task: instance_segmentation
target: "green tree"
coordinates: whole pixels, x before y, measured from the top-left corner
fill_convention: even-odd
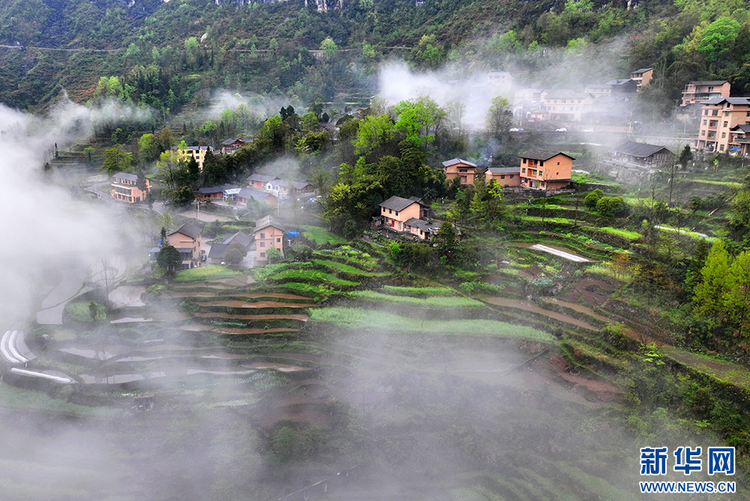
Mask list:
[[[486,118],[486,122],[488,131],[493,138],[501,140],[505,139],[510,136],[508,135],[513,123],[513,114],[509,102],[505,98],[498,96],[493,99]]]
[[[739,334],[744,337],[750,334],[750,251],[745,251],[741,253],[732,261],[727,279],[727,293],[724,302],[724,306],[727,312],[727,315]]]
[[[394,123],[389,116],[383,114],[381,115],[370,115],[359,122],[356,138],[352,141],[358,155],[366,155],[378,147],[386,144],[392,140],[396,132]]]
[[[702,319],[712,328],[721,325],[726,319],[724,304],[726,296],[730,286],[729,280],[730,268],[729,256],[723,241],[719,239],[713,245],[706,259],[705,265],[701,271],[702,281],[694,289],[693,310],[696,316]]]
[[[104,160],[101,169],[109,174],[113,174],[119,172],[126,172],[131,170],[133,165],[133,155],[125,150],[122,145],[117,145],[112,148],[105,150],[104,155]]]
[[[224,260],[228,263],[232,265],[236,265],[240,264],[247,254],[247,251],[245,247],[238,243],[233,243],[227,248],[225,253]]]
[[[591,210],[595,209],[599,200],[604,196],[604,192],[600,189],[596,189],[587,194],[584,200],[584,206]]]
[[[174,246],[168,245],[162,248],[157,256],[157,264],[164,272],[166,276],[173,277],[183,261],[179,251]]]
[[[138,142],[139,154],[140,159],[145,162],[150,162],[158,160],[162,150],[157,137],[153,134],[148,133],[142,135]]]
[[[338,47],[334,41],[331,37],[326,37],[321,43],[320,48],[326,55],[330,57],[338,51]]]
[[[740,30],[740,26],[739,22],[729,17],[724,16],[719,18],[703,30],[701,39],[697,46],[697,50],[705,55],[709,61],[717,61],[730,51],[738,37]]]
[[[445,113],[437,104],[437,103],[428,97],[421,97],[415,100],[407,100],[399,102],[394,108],[394,112],[397,114],[398,118],[394,125],[396,129],[400,131],[404,134],[405,140],[420,148],[435,140],[434,128],[445,118]]]

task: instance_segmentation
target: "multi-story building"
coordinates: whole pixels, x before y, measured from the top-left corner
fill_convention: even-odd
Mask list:
[[[647,86],[653,78],[653,68],[643,68],[631,72],[631,79],[636,82],[636,87],[638,92],[640,92],[644,86]]]
[[[702,103],[710,99],[730,96],[731,88],[731,84],[727,81],[715,81],[689,81],[682,93],[681,107],[685,107],[692,104]]]
[[[173,149],[181,159],[187,162],[191,159],[195,159],[200,170],[202,171],[206,155],[210,150],[213,154],[213,147],[209,146],[184,146]]]
[[[265,216],[257,221],[254,232],[256,245],[256,261],[264,263],[268,261],[268,250],[275,247],[280,253],[283,258],[284,252],[283,244],[285,228],[277,219],[272,216]]]
[[[580,121],[583,116],[591,112],[594,99],[593,94],[565,89],[559,90],[545,91],[541,93],[541,98],[545,111],[545,118],[549,120],[574,121]]]
[[[737,126],[750,124],[750,97],[719,97],[704,101],[701,108],[699,136],[694,140],[694,149],[711,152],[726,153],[730,151],[731,130]]]
[[[520,175],[521,181],[521,186],[528,188],[542,190],[553,190],[562,189],[568,187],[571,182],[572,164],[573,158],[561,152],[557,152],[540,150],[536,150],[521,155]]]
[[[114,175],[115,180],[112,184],[112,188],[110,193],[113,198],[130,203],[145,201],[147,196],[150,191],[150,180],[144,177],[144,183],[138,186],[138,175],[119,172]]]
[[[182,258],[181,269],[188,269],[198,267],[200,263],[201,253],[201,229],[190,223],[186,223],[168,234],[166,245],[170,245],[176,248],[179,252]]]

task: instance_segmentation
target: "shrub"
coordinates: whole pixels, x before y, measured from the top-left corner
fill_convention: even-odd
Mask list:
[[[589,209],[595,209],[599,200],[603,197],[604,193],[601,189],[595,189],[587,195],[584,200],[584,205]]]

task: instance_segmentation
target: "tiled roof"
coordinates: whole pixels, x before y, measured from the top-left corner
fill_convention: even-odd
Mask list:
[[[645,143],[640,143],[629,141],[611,150],[614,152],[641,158],[646,158],[651,156],[664,150],[669,153],[671,153],[666,147],[658,145],[653,145]]]
[[[574,158],[570,156],[558,151],[538,150],[533,150],[526,153],[519,155],[523,158],[542,161],[545,161],[558,155],[563,155],[574,160]]]
[[[472,167],[477,167],[477,165],[459,158],[455,158],[450,160],[444,161],[442,163],[444,167],[448,167],[452,165],[460,164],[464,164],[469,166]]]
[[[396,196],[392,196],[380,204],[380,207],[382,207],[396,211],[401,211],[405,209],[414,203],[418,203],[413,200],[407,199],[400,197]]]

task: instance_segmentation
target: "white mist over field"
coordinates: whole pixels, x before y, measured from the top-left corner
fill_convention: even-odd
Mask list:
[[[82,202],[65,187],[57,183],[54,177],[44,174],[43,164],[54,155],[55,146],[61,150],[77,140],[89,137],[98,124],[106,121],[143,118],[146,112],[109,102],[94,110],[73,103],[65,99],[45,117],[33,117],[0,104],[0,176],[6,189],[0,200],[4,243],[0,248],[0,272],[4,286],[0,294],[0,329],[7,329],[13,321],[25,319],[32,313],[39,285],[52,270],[68,270],[106,259],[111,259],[118,242],[117,229],[100,211]]]

